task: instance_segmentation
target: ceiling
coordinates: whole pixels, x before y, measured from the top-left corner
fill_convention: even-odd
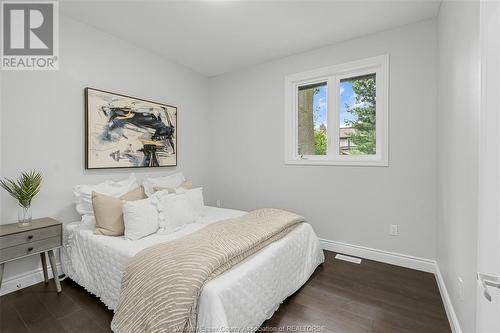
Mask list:
[[[70,17],[161,55],[170,60],[181,64],[207,76],[214,76],[240,68],[358,37],[437,16],[439,9],[440,0],[404,0],[382,1],[378,0],[350,1],[258,1],[254,0],[224,1],[206,0],[202,1],[60,1],[60,9],[62,14]]]

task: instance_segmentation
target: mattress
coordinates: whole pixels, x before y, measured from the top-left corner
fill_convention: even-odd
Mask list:
[[[269,245],[223,274],[205,284],[200,295],[198,306],[197,331],[221,332],[232,330],[253,332],[276,311],[282,301],[299,289],[308,279],[318,265],[324,261],[324,256],[318,239],[310,225],[306,223],[302,223],[285,237]],[[182,237],[203,227],[207,224],[244,215],[243,211],[205,206],[200,223],[195,223],[187,225],[177,232],[167,235],[154,234],[138,240],[129,240],[119,237],[95,235],[93,225],[77,222],[66,224],[64,228],[64,242],[61,254],[62,269],[66,275],[96,296],[111,310],[115,310],[118,305],[122,276],[128,262],[136,253],[150,246]]]

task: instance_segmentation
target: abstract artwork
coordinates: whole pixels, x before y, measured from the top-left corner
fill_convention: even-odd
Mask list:
[[[119,168],[177,166],[177,107],[90,88],[85,88],[86,130],[86,169]]]

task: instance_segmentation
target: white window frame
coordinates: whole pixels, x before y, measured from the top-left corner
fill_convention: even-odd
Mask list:
[[[337,165],[360,166],[388,166],[388,119],[389,75],[389,54],[317,69],[285,76],[285,165]],[[343,155],[339,154],[340,109],[338,100],[340,96],[340,81],[341,79],[376,73],[376,154],[370,155]],[[327,155],[298,155],[298,112],[297,108],[298,96],[298,86],[327,81]]]

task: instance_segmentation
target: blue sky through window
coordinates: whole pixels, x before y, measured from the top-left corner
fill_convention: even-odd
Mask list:
[[[356,104],[356,95],[352,88],[352,81],[341,81],[340,84],[340,127],[342,128],[347,127],[344,120],[356,120],[356,116],[347,112],[346,108],[346,104],[351,105]],[[314,126],[317,130],[321,124],[327,125],[327,86],[322,86],[318,88],[318,93],[314,95],[313,103],[314,113]]]
[[[319,128],[321,124],[327,125],[327,86],[326,85],[318,87],[318,93],[315,94],[313,98],[314,121],[314,125],[315,129]]]
[[[340,84],[340,106],[339,104],[340,110],[340,128],[350,127],[345,124],[345,120],[355,121],[357,117],[346,110],[346,104],[350,106],[354,105],[356,102],[356,95],[352,88],[352,81],[341,81]]]

